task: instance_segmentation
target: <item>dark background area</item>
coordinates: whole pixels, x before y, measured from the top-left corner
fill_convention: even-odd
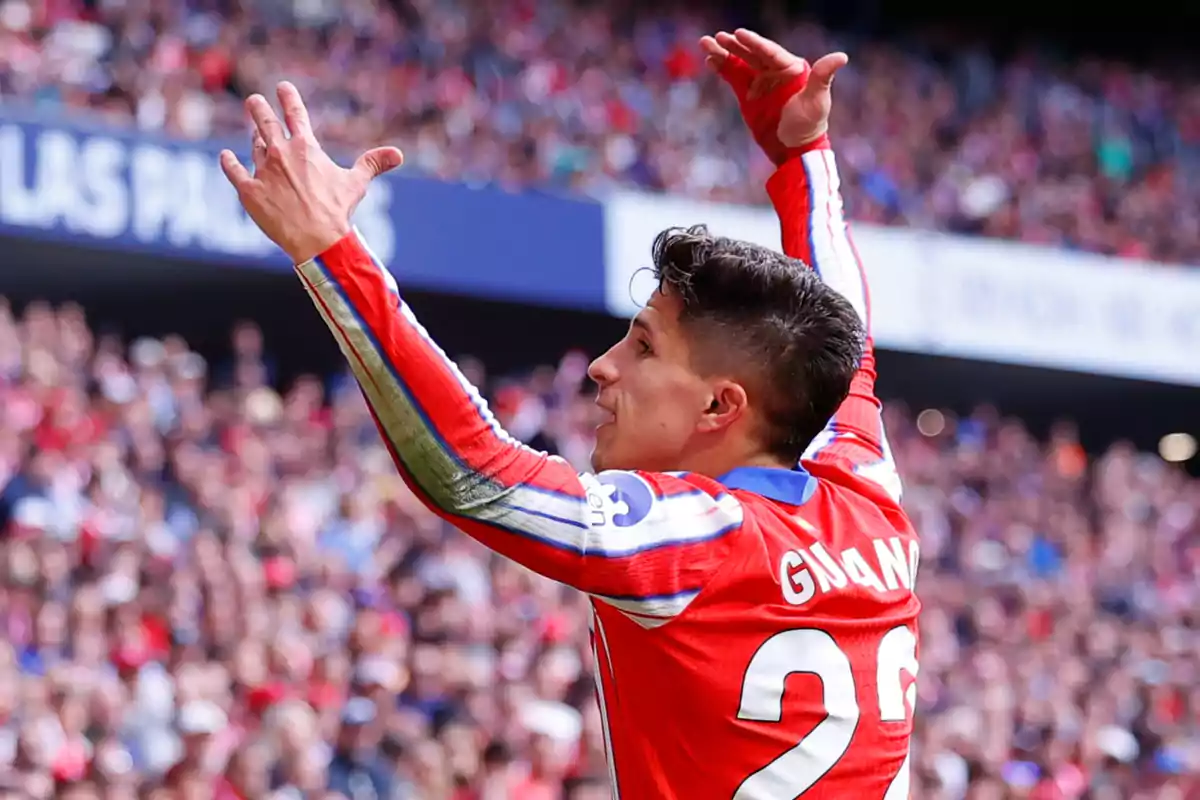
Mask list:
[[[937,31],[942,39],[986,44],[1001,53],[1034,41],[1071,54],[1094,54],[1146,63],[1167,62],[1195,73],[1195,36],[1200,27],[1200,4],[1162,0],[1146,0],[1135,5],[1070,2],[1065,0],[954,3],[931,0],[772,0],[754,5],[760,14],[769,14],[776,8],[815,18],[832,27],[885,38]],[[729,3],[729,13],[737,18],[745,15],[748,4]]]

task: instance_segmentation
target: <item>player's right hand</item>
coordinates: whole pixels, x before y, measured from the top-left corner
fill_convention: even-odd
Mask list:
[[[777,43],[746,29],[739,29],[732,34],[723,31],[699,40],[708,65],[724,78],[735,92],[744,118],[758,144],[775,164],[779,165],[826,134],[831,106],[831,85],[836,72],[848,63],[848,56],[840,51],[825,55],[810,66],[806,60],[790,52]]]
[[[323,150],[314,135],[308,112],[296,87],[286,81],[279,84],[276,92],[285,117],[281,122],[266,99],[257,93],[247,99],[245,106],[254,128],[252,138],[253,175],[229,149],[220,153],[220,164],[247,212],[261,230],[298,264],[317,256],[351,231],[350,217],[364,196],[371,180],[403,163],[402,153],[394,147],[379,147],[362,154],[350,169],[340,167]]]

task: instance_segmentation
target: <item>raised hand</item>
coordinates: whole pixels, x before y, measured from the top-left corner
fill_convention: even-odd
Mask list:
[[[396,147],[380,147],[363,153],[350,169],[340,167],[322,150],[313,133],[309,115],[297,88],[288,82],[280,82],[276,92],[285,117],[282,124],[265,98],[257,93],[246,100],[245,107],[254,124],[252,156],[254,171],[252,175],[229,149],[221,152],[220,162],[225,175],[238,192],[239,199],[254,222],[299,265],[323,252],[352,230],[350,219],[372,179],[403,164],[403,156]]]
[[[744,118],[757,142],[771,160],[778,165],[827,133],[831,101],[831,85],[836,72],[848,63],[848,56],[840,51],[825,55],[810,66],[806,60],[790,52],[775,42],[746,29],[739,29],[732,34],[723,31],[699,40],[708,64],[733,88]]]

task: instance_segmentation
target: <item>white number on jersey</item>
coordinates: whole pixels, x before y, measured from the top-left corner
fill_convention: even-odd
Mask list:
[[[782,721],[782,703],[788,676],[795,673],[812,674],[821,680],[826,717],[795,746],[743,781],[732,800],[793,800],[812,788],[846,754],[860,718],[852,669],[849,659],[829,633],[818,629],[790,629],[771,636],[753,656],[744,675],[738,719],[778,723]],[[907,720],[907,709],[915,706],[915,680],[905,692],[902,682],[903,671],[916,678],[918,670],[915,635],[906,625],[891,629],[880,641],[877,657],[877,680],[881,721],[900,722]],[[907,757],[882,800],[906,800],[909,793],[909,761]]]

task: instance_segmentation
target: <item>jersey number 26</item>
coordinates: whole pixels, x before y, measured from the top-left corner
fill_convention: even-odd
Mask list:
[[[804,794],[838,763],[848,750],[860,718],[853,673],[849,658],[828,632],[812,628],[789,629],[772,636],[757,650],[746,670],[743,680],[738,720],[781,723],[782,703],[788,676],[795,673],[812,674],[821,680],[826,717],[792,748],[742,781],[732,800],[792,800]],[[882,722],[904,722],[915,703],[915,682],[905,691],[902,684],[902,671],[916,679],[918,670],[915,635],[906,625],[891,629],[880,641],[877,662],[877,682]],[[907,800],[909,789],[909,762],[906,758],[882,800]]]

